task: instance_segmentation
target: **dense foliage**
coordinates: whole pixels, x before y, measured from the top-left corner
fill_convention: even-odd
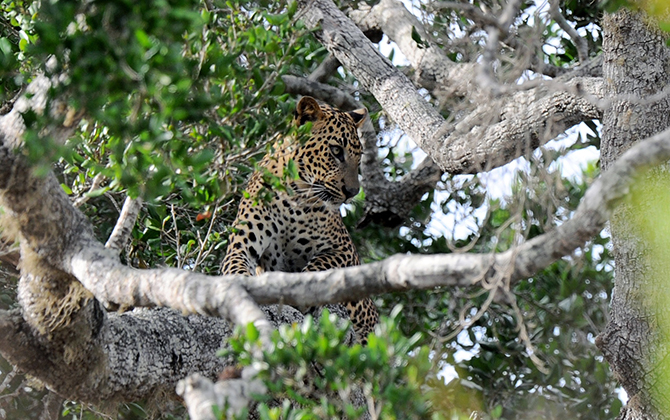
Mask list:
[[[26,151],[31,160],[56,168],[64,189],[90,218],[101,241],[110,234],[125,194],[144,197],[146,202],[123,258],[134,267],[173,266],[217,274],[225,248],[228,229],[247,178],[257,162],[279,136],[294,134],[289,123],[296,97],[285,93],[281,75],[308,76],[328,54],[313,36],[301,26],[295,3],[239,0],[59,1],[1,1],[0,6],[0,99],[8,106],[36,72],[64,76],[52,95],[86,116],[75,136],[65,144],[54,144],[40,129],[46,116],[27,115]],[[386,418],[468,418],[474,410],[479,418],[613,418],[621,406],[609,369],[593,343],[605,323],[612,277],[607,234],[603,234],[585,248],[527,280],[507,285],[505,297],[484,289],[418,291],[376,298],[386,318],[367,348],[342,346],[343,327],[327,317],[301,326],[288,326],[275,333],[276,352],[266,355],[267,368],[283,372],[280,383],[267,383],[281,406],[260,405],[263,418],[335,418],[361,411],[332,397],[361,379],[369,382],[368,394]],[[599,145],[595,130],[593,135],[560,152],[547,149],[531,157],[506,199],[491,199],[481,177],[445,177],[437,190],[425,196],[404,224],[394,229],[373,225],[355,229],[363,208],[360,201],[348,207],[347,221],[364,261],[376,261],[396,253],[494,252],[507,250],[566,221],[599,170],[591,165],[579,179],[564,179],[554,163],[562,154]],[[0,418],[36,418],[43,391],[0,359]],[[439,36],[435,39],[455,61],[471,59],[483,34],[475,31],[468,36],[474,43],[452,42],[451,34],[467,31],[472,22],[456,10],[438,10],[428,1],[416,7]],[[536,48],[546,48],[545,62],[561,66],[575,63],[576,48],[553,22],[538,17],[537,4],[527,3],[522,18]],[[587,33],[594,54],[600,42],[599,11],[593,2],[569,1],[565,3],[565,16]],[[412,152],[384,134],[380,141],[380,158],[389,179],[398,179],[414,166]],[[393,124],[344,68],[332,75],[329,83],[354,93],[372,112],[375,125],[393,133]],[[16,274],[4,261],[0,265],[0,309],[15,306]],[[470,226],[468,235],[429,227],[443,212],[457,216],[453,224]],[[232,349],[243,364],[255,339],[252,329],[232,341]],[[63,408],[66,419],[98,418],[102,415],[69,401]],[[121,407],[118,418],[135,419],[147,416],[141,404]],[[510,54],[507,76],[511,81],[522,76]],[[497,1],[474,2],[496,8]],[[309,380],[306,372],[318,370]]]

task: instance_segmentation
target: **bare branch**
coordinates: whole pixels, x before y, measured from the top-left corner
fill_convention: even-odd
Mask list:
[[[189,409],[189,415],[192,420],[217,420],[212,408],[216,406],[222,409],[228,403],[227,415],[231,419],[233,414],[239,413],[246,406],[254,394],[261,395],[266,393],[266,389],[261,380],[248,378],[238,379],[229,379],[224,382],[214,383],[201,375],[195,374],[179,382],[177,389],[177,393],[184,398],[184,401]]]
[[[463,11],[466,15],[469,18],[482,26],[491,26],[498,27],[500,23],[500,20],[490,14],[485,13],[478,7],[472,4],[448,1],[440,1],[431,4],[430,6],[433,10],[448,9]],[[498,28],[502,30],[504,28],[500,27]]]
[[[265,273],[257,277],[234,276],[211,277],[175,269],[134,270],[123,266],[85,232],[71,238],[66,249],[43,242],[45,238],[34,237],[34,229],[44,229],[45,221],[35,220],[30,214],[41,213],[33,206],[27,215],[24,200],[11,201],[15,196],[5,189],[2,204],[28,223],[22,224],[22,233],[34,247],[40,242],[41,249],[63,249],[58,255],[42,254],[54,264],[77,278],[100,299],[131,306],[168,306],[189,313],[225,316],[239,324],[263,319],[254,302],[261,304],[317,305],[356,299],[374,294],[415,289],[428,289],[440,286],[469,286],[493,277],[501,270],[512,267],[510,278],[514,281],[529,276],[582,245],[603,227],[613,207],[627,192],[636,169],[660,163],[670,158],[670,131],[666,131],[631,149],[608,171],[590,187],[572,219],[549,233],[537,237],[510,251],[499,254],[397,255],[377,263],[331,271],[311,273]],[[49,191],[55,201],[67,201],[67,196],[55,186]],[[60,208],[54,203],[41,200],[48,209]],[[82,215],[77,212],[77,225],[85,222]]]
[[[87,202],[90,198],[90,193],[96,190],[101,186],[105,179],[105,177],[102,173],[98,173],[93,179],[90,186],[89,190],[89,194],[85,194],[75,200],[74,205],[77,207],[79,207]]]
[[[510,26],[518,13],[521,5],[521,0],[511,0],[506,5],[498,19],[498,24],[486,27],[488,34],[488,39],[482,57],[482,62],[480,68],[480,79],[484,88],[490,92],[492,96],[497,97],[500,93],[499,84],[494,74],[494,64],[498,54],[500,37],[507,34]]]
[[[509,30],[509,28],[513,22],[519,12],[522,2],[521,0],[509,0],[505,6],[502,13],[498,19],[499,23],[498,28],[506,34]]]
[[[479,66],[480,81],[484,90],[490,92],[491,96],[496,97],[501,94],[499,87],[500,85],[494,74],[494,64],[497,58],[497,52],[499,49],[499,44],[500,30],[496,27],[487,27],[488,37],[487,42],[482,55],[482,61],[481,66]]]
[[[563,31],[565,31],[572,40],[576,46],[580,63],[583,64],[587,63],[589,55],[588,52],[588,46],[586,40],[578,34],[576,30],[570,25],[562,14],[559,8],[559,0],[550,0],[550,12],[551,16]]]
[[[485,13],[478,7],[468,3],[462,3],[443,1],[445,2],[438,2],[428,5],[431,9],[437,11],[443,9],[449,9],[461,11],[478,26],[483,28],[490,27],[497,28],[508,35],[501,41],[505,44],[518,51],[525,51],[529,46],[520,41],[515,34],[510,34],[508,29],[504,29],[500,26],[499,21],[495,16]],[[555,65],[544,62],[542,54],[531,52],[530,57],[530,69],[535,72],[541,74],[554,78],[567,73],[573,73],[575,77],[584,76],[601,76],[601,72],[597,74],[593,73],[583,74],[585,73],[574,73],[574,69],[559,67]]]
[[[142,199],[140,198],[133,199],[128,196],[126,198],[121,212],[113,230],[105,245],[105,247],[118,252],[125,247],[129,239],[142,206]]]
[[[57,420],[60,418],[62,403],[63,405],[64,400],[62,397],[53,392],[49,391],[42,399],[43,405],[43,410],[40,416],[39,420]]]
[[[330,53],[308,77],[309,80],[316,82],[323,83],[327,82],[328,78],[340,67],[339,61]]]

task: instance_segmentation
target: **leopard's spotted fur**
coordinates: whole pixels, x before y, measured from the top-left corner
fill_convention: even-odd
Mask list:
[[[357,194],[359,190],[358,170],[362,148],[357,132],[367,116],[366,108],[347,113],[328,106],[320,106],[312,97],[302,97],[297,106],[295,120],[300,125],[312,121],[311,138],[304,144],[289,144],[278,147],[277,152],[264,158],[260,166],[280,178],[290,159],[297,166],[298,178],[288,182],[289,193],[273,191],[270,202],[256,202],[255,197],[264,186],[263,175],[259,170],[251,176],[247,189],[250,197],[241,201],[223,264],[223,273],[253,275],[257,271],[281,271],[286,272],[317,271],[359,265],[359,257],[339,212],[340,205]],[[366,343],[368,334],[378,322],[378,311],[370,299],[346,303],[359,342]]]

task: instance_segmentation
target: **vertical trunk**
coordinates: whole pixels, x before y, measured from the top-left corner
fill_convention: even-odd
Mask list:
[[[659,280],[668,276],[648,235],[640,226],[645,225],[654,229],[660,222],[652,220],[641,220],[639,216],[657,200],[648,194],[645,199],[623,203],[611,218],[611,231],[614,248],[616,277],[611,304],[611,319],[606,329],[598,338],[597,343],[629,396],[629,402],[620,414],[619,419],[649,419],[666,418],[664,411],[669,408],[667,387],[668,379],[663,373],[664,358],[668,356],[667,341],[663,339],[663,319],[668,319],[670,305],[655,305],[653,301],[667,294],[668,284]],[[602,169],[606,170],[621,154],[635,143],[670,126],[670,99],[653,100],[653,96],[665,89],[670,81],[670,49],[666,47],[666,36],[645,16],[625,9],[613,14],[606,15],[603,20],[604,37],[603,41],[604,59],[603,70],[608,97],[614,100],[604,115],[601,154]],[[660,170],[645,177],[643,190],[662,183],[663,176]]]

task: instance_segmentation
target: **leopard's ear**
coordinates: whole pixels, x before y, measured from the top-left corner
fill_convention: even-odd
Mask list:
[[[368,112],[366,108],[361,108],[356,110],[347,112],[348,115],[351,116],[354,121],[355,125],[356,123],[357,128],[360,128],[363,124],[368,116]]]
[[[324,117],[320,106],[317,101],[313,98],[309,96],[305,96],[300,99],[297,105],[295,113],[295,119],[299,126],[305,124],[305,122],[310,121],[314,122]]]

